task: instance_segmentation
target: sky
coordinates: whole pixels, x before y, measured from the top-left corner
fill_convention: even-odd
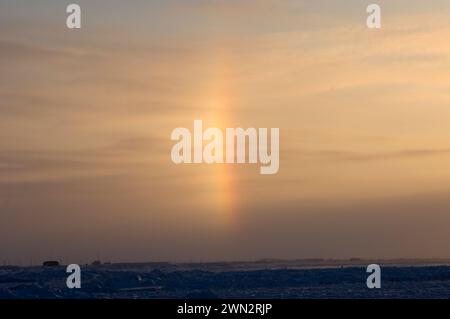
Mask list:
[[[65,26],[67,1],[2,0],[0,10],[0,263],[36,264],[48,259],[84,263],[99,258],[105,261],[191,261],[252,260],[264,258],[363,258],[450,257],[450,46],[450,2],[417,0],[379,1],[382,11],[382,29],[373,30],[366,28],[366,8],[370,1],[242,0],[127,1],[109,0],[75,1],[82,9],[82,29],[69,31]],[[280,128],[280,169],[276,175],[259,175],[259,165],[215,164],[175,165],[169,156],[174,142],[169,139],[174,127],[192,128],[194,119],[201,119],[206,127]]]

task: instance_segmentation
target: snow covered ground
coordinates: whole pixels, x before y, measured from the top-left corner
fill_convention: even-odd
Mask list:
[[[207,264],[198,264],[187,266],[172,264],[113,264],[97,266],[82,266],[81,289],[68,289],[66,285],[67,274],[65,267],[0,267],[0,299],[11,298],[450,298],[450,266],[382,266],[382,288],[370,290],[366,285],[367,272],[365,267],[357,266],[330,268],[316,268],[306,269],[302,268],[288,269],[284,268],[260,269],[241,267],[237,268],[225,263],[213,269]]]

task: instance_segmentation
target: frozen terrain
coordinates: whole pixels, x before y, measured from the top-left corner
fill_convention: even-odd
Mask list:
[[[307,263],[266,261],[257,263],[225,263],[191,264],[150,263],[136,264],[113,264],[93,266],[82,266],[82,289],[67,289],[66,284],[67,273],[64,266],[52,267],[0,267],[0,299],[11,298],[450,298],[450,265],[382,265],[382,288],[370,290],[366,286],[367,273],[363,262],[341,263],[323,263],[311,261]]]

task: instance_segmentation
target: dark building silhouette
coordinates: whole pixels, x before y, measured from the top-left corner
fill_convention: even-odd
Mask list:
[[[43,261],[43,266],[48,267],[53,267],[58,266],[61,264],[57,261],[45,261],[44,263]]]

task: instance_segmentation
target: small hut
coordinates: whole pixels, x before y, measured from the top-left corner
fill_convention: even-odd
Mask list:
[[[60,265],[61,264],[57,261],[44,261],[43,264],[44,267],[55,267]]]

